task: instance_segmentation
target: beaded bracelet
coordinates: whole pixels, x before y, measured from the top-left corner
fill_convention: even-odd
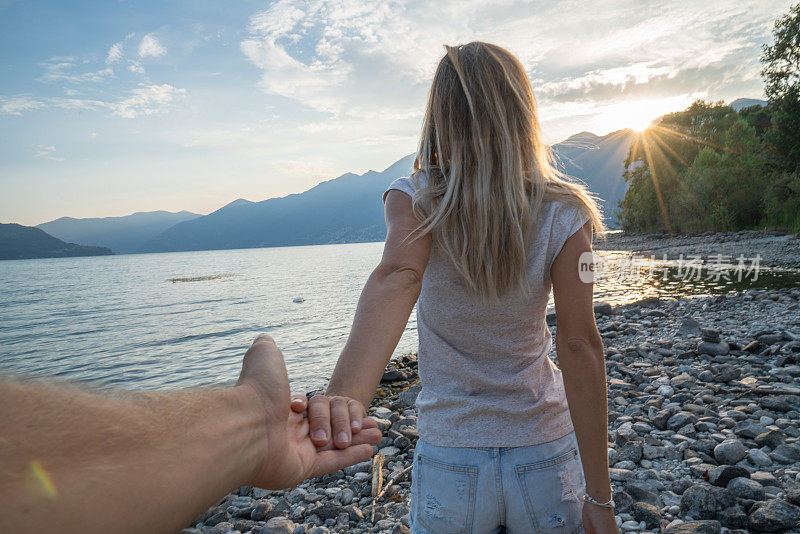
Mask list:
[[[588,495],[585,492],[583,497],[585,501],[598,506],[614,509],[615,507],[614,503],[613,498],[608,501],[604,503],[597,501]]]

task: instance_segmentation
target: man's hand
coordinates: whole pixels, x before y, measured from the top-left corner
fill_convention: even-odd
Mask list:
[[[317,448],[309,437],[309,423],[302,413],[296,400],[292,403],[289,387],[289,383],[282,354],[271,337],[260,334],[246,353],[237,386],[244,402],[263,416],[266,423],[266,436],[263,456],[253,474],[251,485],[271,489],[280,489],[294,486],[306,479],[335,471],[344,467],[369,459],[372,454],[372,446],[380,443],[381,433],[372,419],[364,419],[361,430],[352,440],[351,447],[335,451],[332,446]]]

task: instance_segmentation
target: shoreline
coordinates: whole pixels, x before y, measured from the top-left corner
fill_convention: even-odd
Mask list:
[[[787,234],[769,231],[745,230],[734,232],[709,232],[690,234],[674,234],[632,233],[624,232],[609,234],[605,240],[595,239],[593,245],[594,250],[618,250],[629,251],[642,256],[654,256],[660,260],[666,253],[667,259],[676,260],[680,257],[700,256],[707,262],[715,261],[718,254],[723,255],[727,261],[735,263],[740,255],[748,259],[760,255],[760,266],[784,269],[800,269],[800,234]]]
[[[800,521],[800,331],[800,287],[776,289],[755,289],[700,298],[652,298],[617,307],[601,306],[596,314],[606,353],[609,411],[609,454],[618,522],[622,532],[716,532],[779,531],[795,529]],[[413,402],[419,389],[415,355],[402,355],[390,361],[369,411],[385,434],[376,450],[383,458],[379,488],[373,488],[374,467],[370,461],[304,483],[291,490],[271,492],[243,486],[199,517],[184,533],[321,534],[336,532],[409,533],[410,471],[417,434]]]

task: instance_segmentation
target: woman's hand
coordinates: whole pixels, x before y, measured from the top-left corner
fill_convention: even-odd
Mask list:
[[[585,534],[616,534],[618,531],[613,508],[608,508],[585,502],[583,506],[582,516],[583,522],[583,527]]]
[[[345,449],[351,445],[354,440],[353,436],[365,428],[377,428],[375,421],[365,416],[366,412],[360,401],[342,396],[329,396],[318,394],[308,400],[302,396],[295,396],[292,400],[291,407],[294,412],[301,413],[308,410],[309,431],[312,442],[319,448],[325,448],[331,445],[339,449]]]

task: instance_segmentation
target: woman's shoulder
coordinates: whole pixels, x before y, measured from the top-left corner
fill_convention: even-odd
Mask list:
[[[408,176],[400,177],[392,181],[383,194],[384,201],[389,191],[394,190],[398,190],[407,194],[413,198],[416,192],[424,188],[427,184],[427,177],[424,171],[419,170]]]

